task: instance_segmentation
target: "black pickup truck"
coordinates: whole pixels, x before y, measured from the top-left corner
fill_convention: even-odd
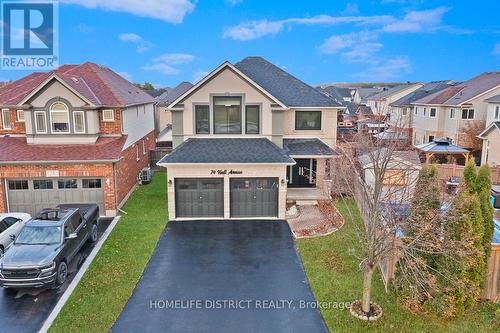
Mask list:
[[[63,284],[66,280],[68,272],[68,266],[71,261],[87,241],[96,242],[98,238],[98,230],[99,208],[94,204],[64,204],[56,207],[42,210],[34,218],[27,222],[4,255],[0,260],[0,286],[7,288],[24,288],[57,287]]]

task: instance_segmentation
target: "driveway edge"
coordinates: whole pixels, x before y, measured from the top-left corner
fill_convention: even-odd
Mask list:
[[[80,281],[101,248],[104,243],[107,239],[118,222],[122,216],[116,216],[112,221],[109,226],[100,238],[98,242],[94,247],[89,255],[62,296],[59,300],[54,308],[38,332],[42,333],[46,333],[49,329],[60,312],[65,304]]]

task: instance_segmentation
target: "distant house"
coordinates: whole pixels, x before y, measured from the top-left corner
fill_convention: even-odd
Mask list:
[[[488,165],[491,167],[500,167],[500,120],[491,123],[483,132],[478,135],[483,141],[482,155],[481,162],[482,165]]]
[[[491,115],[489,119],[494,119],[495,103],[490,103],[488,99],[500,94],[500,72],[486,72],[467,81],[441,90],[413,102],[414,108],[412,126],[413,135],[412,144],[417,145],[433,141],[436,138],[450,138],[454,144],[467,149],[473,148],[474,142],[471,141],[486,127],[488,109]]]
[[[167,147],[172,147],[172,116],[170,111],[166,107],[173,101],[183,94],[193,86],[190,82],[184,81],[178,85],[174,88],[167,91],[155,98],[156,103],[155,118],[155,129],[157,133],[156,141],[158,146]]]
[[[409,83],[407,84],[403,84],[388,88],[384,88],[380,91],[367,97],[366,98],[366,105],[370,106],[372,110],[375,115],[387,115],[390,110],[390,104],[409,94],[423,86],[423,83]]]
[[[413,111],[414,107],[413,102],[418,100],[456,84],[454,81],[434,81],[425,84],[420,88],[393,102],[389,106],[389,115],[387,121],[390,126],[408,130],[410,136],[411,136],[411,132],[413,117]]]

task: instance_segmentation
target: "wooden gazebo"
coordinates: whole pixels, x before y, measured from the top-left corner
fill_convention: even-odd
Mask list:
[[[436,139],[431,142],[415,146],[421,153],[425,155],[425,163],[429,164],[432,158],[437,155],[451,157],[455,158],[456,156],[460,156],[465,158],[466,164],[470,155],[470,151],[452,144],[448,138],[439,138],[441,139]]]

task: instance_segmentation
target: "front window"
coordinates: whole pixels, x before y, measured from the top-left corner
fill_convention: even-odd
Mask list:
[[[250,106],[250,105],[245,108],[246,112],[245,119],[245,123],[246,133],[249,134],[259,134],[259,121],[260,111],[259,106]]]
[[[73,113],[74,121],[74,132],[77,133],[85,133],[85,129],[84,112],[82,111],[76,111]]]
[[[450,109],[450,116],[449,114],[450,119],[454,119],[455,117],[455,109],[451,108],[453,109]]]
[[[500,119],[500,106],[496,106],[495,111],[495,119]]]
[[[321,130],[321,111],[295,111],[295,130]]]
[[[474,109],[463,109],[462,112],[462,119],[474,119]]]
[[[15,241],[15,244],[32,245],[44,245],[57,244],[61,242],[62,229],[58,226],[28,226],[23,227],[23,228],[18,236]]]
[[[241,97],[214,97],[214,134],[241,134]]]
[[[2,121],[3,129],[11,129],[10,120],[10,110],[8,109],[2,109]]]
[[[209,106],[207,105],[195,105],[195,118],[196,134],[209,134],[210,132],[209,115]]]
[[[436,118],[436,108],[431,108],[430,111],[430,117],[434,118],[435,116]]]
[[[45,133],[47,132],[46,123],[46,119],[45,112],[43,111],[36,111],[35,114],[35,129],[37,133]]]
[[[20,122],[25,122],[25,117],[24,110],[17,110],[17,121]]]
[[[69,112],[68,108],[64,103],[60,102],[56,102],[50,107],[51,129],[53,133],[69,133]]]

